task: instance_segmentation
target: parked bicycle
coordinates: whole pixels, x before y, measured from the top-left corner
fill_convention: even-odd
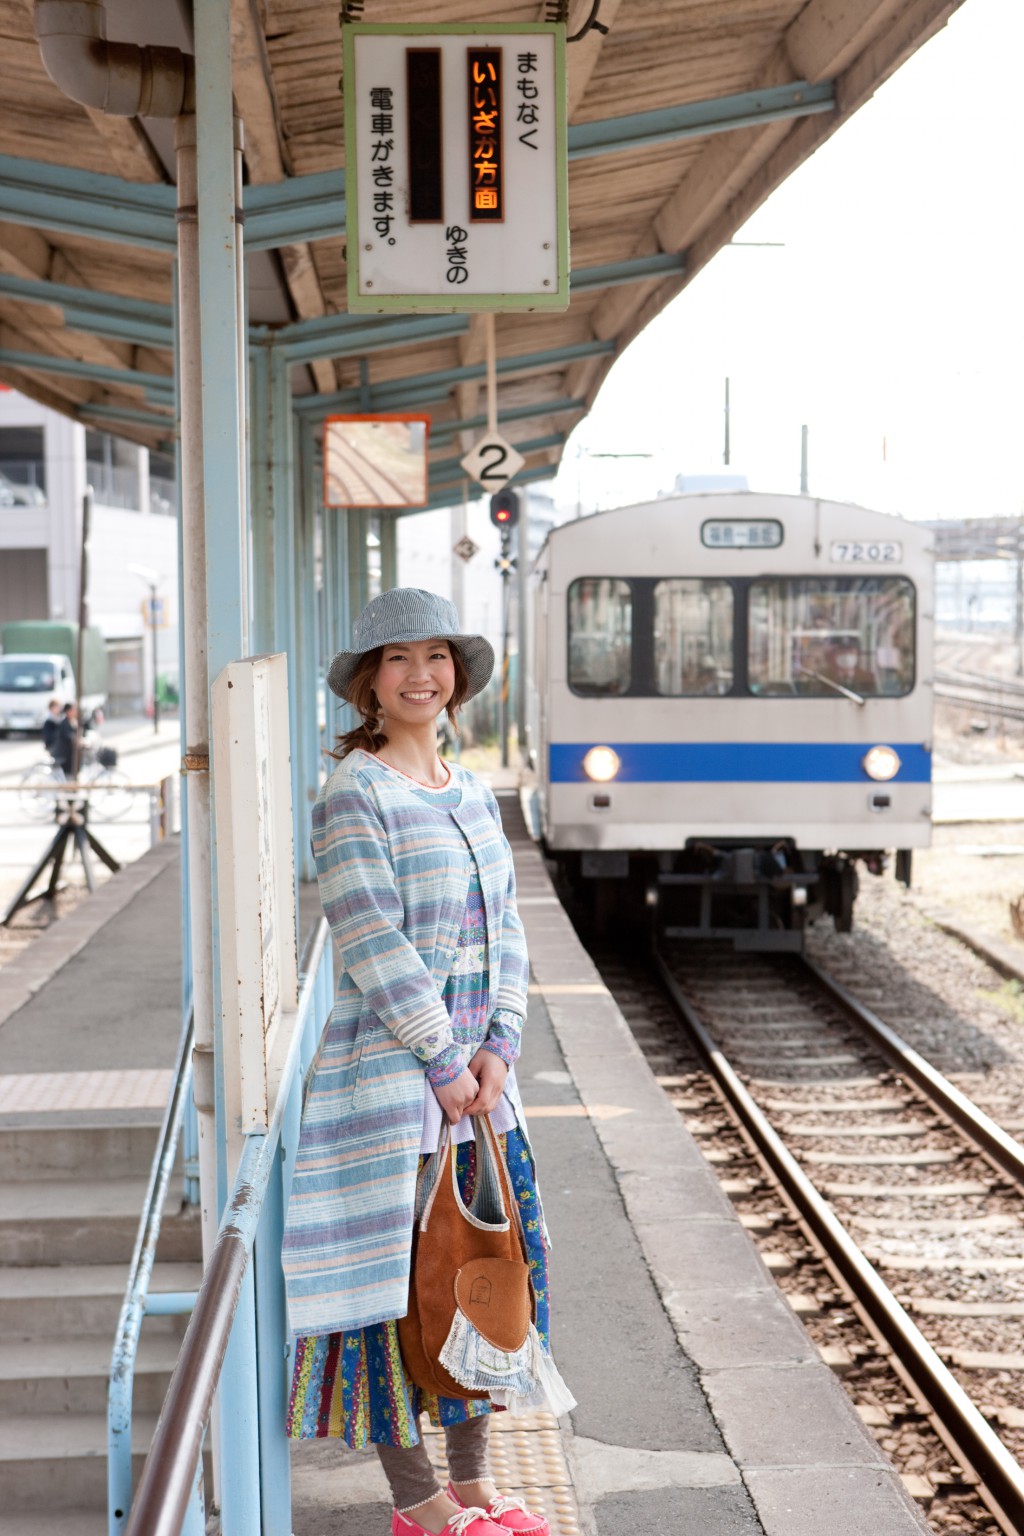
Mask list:
[[[101,745],[95,732],[86,731],[82,744],[82,759],[75,782],[86,787],[75,792],[75,799],[87,799],[90,814],[97,819],[107,821],[118,819],[127,812],[133,801],[129,776],[117,767],[117,753],[115,749]],[[61,786],[68,782],[67,776],[53,759],[47,758],[30,766],[20,780],[19,804],[26,815],[38,821],[52,819],[62,798]]]

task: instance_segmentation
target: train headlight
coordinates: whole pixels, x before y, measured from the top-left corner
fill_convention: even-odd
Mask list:
[[[893,779],[899,771],[901,763],[898,753],[892,747],[885,745],[876,745],[867,751],[862,761],[862,768],[873,781],[884,782]]]
[[[601,745],[590,748],[584,757],[582,766],[588,778],[599,783],[606,783],[614,779],[620,769],[620,759],[617,753],[608,746]]]

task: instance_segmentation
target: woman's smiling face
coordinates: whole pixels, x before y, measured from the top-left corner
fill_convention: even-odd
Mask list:
[[[455,689],[455,671],[450,644],[444,640],[401,643],[384,647],[374,684],[374,689],[385,719],[411,725],[432,720],[447,704]]]

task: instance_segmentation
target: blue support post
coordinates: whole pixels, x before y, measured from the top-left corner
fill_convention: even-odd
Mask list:
[[[269,348],[258,345],[250,348],[250,526],[252,561],[251,611],[252,625],[251,640],[254,655],[274,651],[274,478],[270,436]]]
[[[349,615],[352,620],[361,612],[369,599],[368,536],[368,516],[362,509],[350,508],[347,514],[347,577]]]
[[[292,422],[292,439],[298,459],[299,473],[296,477],[296,512],[295,604],[296,624],[293,756],[293,807],[297,882],[316,878],[309,841],[311,811],[319,786],[319,737],[317,704],[319,669],[319,648],[317,642],[315,572],[316,513],[319,498],[306,434],[296,420]]]
[[[208,582],[207,621],[209,679],[215,679],[227,663],[248,653],[247,547],[244,439],[244,402],[241,223],[237,215],[241,184],[240,126],[233,121],[230,0],[194,0],[200,318],[202,377],[203,472]],[[222,1536],[252,1536],[261,1530],[255,1290],[251,1269],[244,1282],[221,1378],[218,1447]],[[225,1043],[219,1011],[220,985],[219,913],[215,829],[212,840],[212,902],[216,1104],[218,1155],[218,1208],[223,1209],[229,1187],[229,1140],[225,1086]],[[232,1162],[237,1155],[237,1144],[230,1149]]]
[[[386,512],[381,514],[379,525],[381,548],[381,590],[397,587],[397,517]]]
[[[283,1159],[279,1154],[269,1178],[247,1280],[254,1284],[255,1306],[255,1325],[252,1354],[256,1379],[252,1386],[258,1397],[261,1536],[290,1536],[292,1529],[290,1467],[290,1445],[285,1433],[289,1380],[286,1370],[290,1346],[284,1278],[281,1262],[281,1243],[284,1221]],[[301,1100],[301,1077],[298,1082]]]

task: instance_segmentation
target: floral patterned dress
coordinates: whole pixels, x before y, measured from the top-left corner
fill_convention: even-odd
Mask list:
[[[395,1319],[348,1332],[296,1338],[286,1430],[291,1439],[338,1437],[355,1449],[374,1441],[404,1448],[419,1443],[418,1417],[425,1409],[435,1425],[450,1425],[493,1410],[487,1400],[438,1397],[415,1386],[404,1374]],[[450,1017],[455,1045],[430,1063],[426,1074],[433,1087],[456,1080],[464,1065],[483,1046],[513,1066],[517,1029],[509,1030],[510,1017],[500,1009],[488,1018],[487,936],[483,897],[476,868],[471,859],[465,914],[460,932],[457,956],[442,997]],[[519,1126],[514,1124],[498,1138],[505,1156],[515,1197],[519,1204],[537,1303],[537,1329],[546,1350],[549,1344],[548,1259],[531,1150]],[[457,1173],[464,1200],[471,1200],[475,1176],[475,1140],[465,1140],[457,1146]],[[459,790],[421,787],[435,805],[458,805]]]

